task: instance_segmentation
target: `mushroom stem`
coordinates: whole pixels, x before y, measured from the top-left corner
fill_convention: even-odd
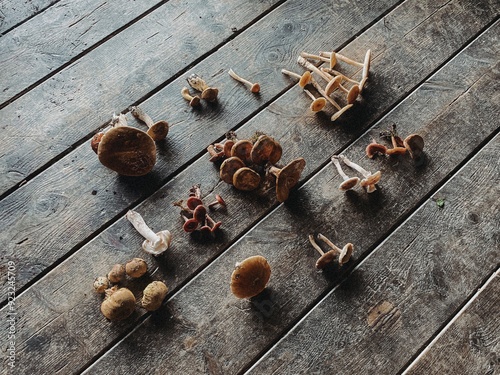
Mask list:
[[[335,245],[326,237],[320,233],[319,235],[318,233],[318,238],[322,240],[329,246],[337,253],[339,254],[343,251]]]
[[[275,166],[271,166],[269,169],[269,173],[274,174],[272,175],[278,176],[281,170],[281,169]]]
[[[371,172],[368,171],[363,168],[357,164],[351,161],[346,157],[343,155],[339,155],[339,157],[345,164],[354,169],[363,175],[365,178],[371,176]]]
[[[189,195],[192,196],[197,197],[195,198],[201,199],[201,191],[200,184],[196,184],[192,186],[189,191]]]
[[[312,54],[305,52],[301,52],[300,55],[301,57],[305,58],[314,59],[312,60],[317,60],[325,62],[329,62],[330,61],[329,58],[328,58],[321,56]]]
[[[318,112],[320,111],[325,107],[326,103],[326,99],[322,97],[318,98],[317,98],[309,91],[305,89],[304,90],[304,91],[313,101],[310,106],[310,109],[314,112]]]
[[[302,77],[301,75],[291,71],[284,69],[281,70],[282,73],[291,77],[298,78],[296,79],[301,79]]]
[[[342,115],[342,114],[353,106],[353,104],[349,104],[343,107],[337,112],[332,115],[331,120],[332,121],[334,121]]]
[[[330,58],[330,62],[332,58],[332,55],[335,60],[340,60],[349,64],[359,67],[364,68],[364,64],[362,63],[357,62],[347,57],[335,52],[320,52],[319,55],[323,57],[327,57]]]
[[[111,122],[111,126],[113,127],[128,126],[128,123],[126,115],[119,113],[121,114],[115,115],[117,114],[113,114]]]
[[[125,216],[131,223],[135,228],[145,239],[149,241],[154,245],[161,241],[161,238],[149,228],[142,217],[139,213],[132,210],[129,210]]]
[[[258,92],[260,91],[260,87],[258,83],[255,83],[255,84],[239,76],[231,69],[229,69],[229,75],[234,79],[248,86],[252,92]]]
[[[338,172],[342,177],[344,180],[348,180],[349,178],[343,171],[340,165],[339,158],[341,158],[337,155],[335,155],[331,157],[331,159],[333,163],[336,167],[338,171]]]
[[[328,82],[331,80],[326,76],[326,74],[319,69],[314,65],[301,56],[299,56],[297,61],[299,65],[300,65],[309,70],[314,72],[320,76]]]
[[[282,73],[299,79],[299,87],[305,87],[311,81],[312,77],[310,72],[308,71],[304,72],[303,76],[285,69],[282,69]]]
[[[192,211],[189,207],[183,205],[184,200],[180,200],[182,201],[174,202],[173,205],[182,208],[180,209],[191,214],[193,213],[193,209]]]
[[[342,109],[339,104],[334,101],[325,91],[314,78],[314,77],[311,76],[311,83],[320,94],[334,106],[337,110],[341,111]]]
[[[315,241],[313,236],[311,235],[309,235],[309,240],[311,244],[320,254],[320,255],[324,255],[324,252]]]
[[[150,128],[154,125],[154,122],[151,117],[144,112],[140,107],[136,106],[130,106],[129,109],[133,116],[137,118],[142,121]]]
[[[336,77],[336,76],[340,76],[343,79],[349,82],[359,85],[361,83],[357,81],[346,76],[340,72],[329,68],[326,68],[322,67],[321,70],[327,74],[334,75],[335,77],[332,76],[332,79]]]

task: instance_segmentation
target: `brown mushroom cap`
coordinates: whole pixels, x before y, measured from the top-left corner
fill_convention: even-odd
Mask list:
[[[381,173],[382,172],[378,171],[373,174],[372,174],[361,181],[361,186],[366,186],[373,185],[378,183],[381,177]]]
[[[242,262],[236,264],[236,267],[232,274],[231,281],[231,292],[238,298],[250,298],[262,292],[270,279],[271,269],[269,264],[265,258],[261,256],[253,256],[246,259]]]
[[[148,129],[147,134],[155,141],[159,141],[165,138],[166,138],[167,135],[169,131],[169,123],[163,120],[157,122]]]
[[[387,152],[387,148],[383,145],[372,142],[366,148],[366,153],[369,158],[373,158],[377,153],[384,154],[388,153]]]
[[[333,91],[339,87],[342,80],[342,76],[337,76],[329,82],[325,88],[325,91],[327,95],[330,95]],[[333,54],[332,55],[333,57]]]
[[[360,181],[361,180],[357,177],[353,177],[344,181],[339,185],[339,189],[342,191],[346,191],[350,190],[356,186]]]
[[[277,176],[276,185],[276,190],[277,198],[279,202],[283,202],[288,198],[290,189],[295,186],[298,181],[303,170],[306,164],[304,158],[299,158],[287,164],[288,165],[281,169]]]
[[[358,85],[353,85],[355,86],[352,86],[348,93],[347,100],[348,104],[353,104],[356,100],[360,92],[360,89]]]
[[[260,185],[261,178],[259,174],[253,170],[247,167],[239,168],[234,174],[233,179],[233,184],[237,189],[245,191],[250,191],[255,189]]]
[[[107,276],[108,280],[112,282],[113,283],[117,283],[122,280],[125,275],[125,268],[124,266],[120,264],[115,264],[110,271]]]
[[[142,305],[146,310],[150,311],[154,311],[160,308],[160,307],[168,292],[168,288],[163,282],[159,281],[154,281],[148,285],[143,292]]]
[[[318,112],[322,110],[326,105],[326,99],[322,97],[316,99],[311,103],[310,108],[313,112]]]
[[[105,166],[111,169],[121,175],[132,176],[141,176],[147,174],[154,167],[156,160],[156,147],[154,142],[148,134],[138,129],[126,126],[118,126],[112,128],[104,134],[99,144],[98,155],[100,162]]]
[[[325,268],[327,264],[333,261],[336,257],[337,253],[335,250],[332,250],[325,253],[317,260],[316,265],[316,269],[321,269]]]
[[[340,266],[342,266],[349,261],[351,256],[353,252],[353,245],[352,243],[348,243],[343,247],[342,251],[339,256],[339,260],[338,261]]]
[[[224,146],[223,150],[226,157],[228,158],[232,156],[231,153],[232,147],[234,146],[235,142],[232,140],[228,140],[224,143]]]
[[[212,102],[216,100],[218,95],[218,89],[209,87],[202,91],[201,98],[210,102]]]
[[[299,84],[299,87],[304,87],[311,81],[311,77],[312,77],[310,72],[308,71],[306,71],[301,77],[298,84]]]
[[[230,157],[223,162],[220,168],[220,176],[223,181],[229,184],[233,184],[233,177],[236,171],[241,168],[245,167],[245,163],[240,159],[237,157]]]
[[[126,274],[133,278],[138,278],[144,275],[147,271],[147,264],[143,259],[139,258],[135,258],[130,261],[126,263],[125,268]]]
[[[250,154],[253,147],[253,145],[251,141],[245,140],[241,140],[233,144],[231,151],[231,155],[229,156],[235,156],[239,158],[244,162],[246,163],[246,162],[250,161]]]
[[[252,162],[259,165],[263,165],[269,161],[271,164],[275,164],[281,157],[282,149],[278,142],[272,138],[265,135],[261,135],[257,140],[253,146],[251,153],[251,158]]]
[[[422,137],[420,135],[416,134],[411,134],[411,135],[407,137],[404,141],[404,145],[409,152],[412,158],[417,158],[422,154],[424,146],[424,141]]]
[[[118,321],[123,320],[130,316],[133,312],[135,308],[136,302],[135,298],[133,294],[129,289],[125,288],[117,289],[116,285],[114,288],[106,290],[106,296],[105,300],[101,303],[101,311],[105,317],[113,321]]]

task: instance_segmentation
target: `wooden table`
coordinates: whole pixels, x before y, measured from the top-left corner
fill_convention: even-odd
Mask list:
[[[499,0],[407,1],[194,0],[136,1],[4,0],[0,5],[0,123],[0,228],[2,374],[63,373],[120,374],[327,374],[431,374],[500,374],[500,202],[499,195],[500,33]],[[259,130],[275,138],[283,146],[282,164],[303,156],[307,164],[297,187],[285,203],[277,202],[273,185],[250,192],[239,191],[219,179],[218,166],[209,162],[205,147],[222,139],[229,129],[245,140]],[[331,123],[332,106],[315,114],[308,109],[310,100],[282,68],[303,73],[296,61],[300,52],[336,51],[361,62],[367,49],[373,50],[368,83],[353,108]],[[92,135],[106,127],[113,113],[128,113],[129,125],[146,128],[127,112],[130,105],[139,105],[154,119],[166,119],[171,127],[167,140],[157,143],[157,162],[152,172],[142,177],[123,177],[102,166],[89,146]],[[135,257],[143,257],[150,267],[145,277],[120,283],[134,292],[138,301],[136,311],[125,321],[109,322],[100,313],[101,296],[92,291],[93,279]],[[211,216],[223,222],[222,231],[209,241],[183,232],[179,209],[171,203],[187,197],[190,186],[200,183],[205,203],[219,194],[227,201],[227,209],[216,209]],[[273,271],[266,290],[250,300],[233,297],[228,284],[235,263],[255,254],[266,257]],[[365,148],[373,138],[388,145],[378,134],[394,124],[402,136],[418,132],[425,140],[425,162],[416,164],[407,156],[366,158]],[[359,188],[346,193],[338,189],[341,178],[329,158],[342,153],[369,170],[383,172],[375,194]],[[170,229],[173,240],[166,254],[155,258],[141,251],[142,238],[123,216],[131,208],[140,213],[154,230]],[[321,233],[339,245],[354,243],[354,257],[343,267],[333,264],[319,272],[314,266],[318,256],[307,235]],[[179,92],[193,72],[221,91],[217,102],[191,109]],[[148,313],[139,303],[144,287],[153,280],[164,280],[170,291],[160,310]],[[257,96],[228,76],[229,68],[262,86]],[[359,68],[339,63],[344,74],[359,78]]]

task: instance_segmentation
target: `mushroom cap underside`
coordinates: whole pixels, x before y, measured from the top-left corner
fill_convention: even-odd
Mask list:
[[[336,258],[337,254],[338,253],[334,250],[330,250],[322,255],[317,261],[316,264],[316,269],[321,269],[325,268],[327,264],[331,262]]]
[[[378,171],[373,174],[370,175],[361,181],[361,186],[366,186],[373,185],[378,183],[381,177],[381,173],[382,172]]]
[[[342,191],[347,191],[355,187],[360,181],[361,180],[357,177],[353,177],[344,181],[339,185],[339,189]]]
[[[155,141],[159,141],[165,138],[168,134],[169,130],[169,126],[168,122],[164,121],[159,121],[152,125],[147,132],[147,134]]]
[[[340,266],[341,266],[349,261],[351,256],[353,252],[353,245],[352,243],[348,243],[343,247],[342,251],[339,256],[339,260],[338,261]]]
[[[306,164],[304,158],[298,158],[290,163],[282,169],[280,171],[277,177],[276,184],[276,192],[278,201],[283,202],[288,198],[290,189],[296,185]]]

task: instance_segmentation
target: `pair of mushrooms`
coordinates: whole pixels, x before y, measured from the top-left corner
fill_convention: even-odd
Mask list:
[[[332,250],[325,253],[321,248],[316,242],[313,235],[309,235],[309,240],[313,247],[320,253],[321,257],[317,260],[316,265],[316,269],[323,269],[331,262],[338,257],[339,266],[342,266],[349,261],[352,255],[353,251],[353,245],[350,243],[346,244],[342,249],[339,248],[331,242],[328,238],[321,234],[318,234],[318,239],[323,240]]]
[[[339,173],[344,180],[339,186],[340,191],[347,191],[353,189],[356,185],[360,184],[362,186],[367,188],[367,192],[370,193],[374,192],[376,189],[376,185],[379,181],[381,177],[381,172],[379,171],[372,173],[366,170],[357,164],[351,161],[343,155],[334,155],[331,159],[333,163],[336,167]],[[354,169],[363,175],[364,178],[362,180],[357,177],[348,177],[343,171],[340,165],[339,159],[341,160],[348,166]]]
[[[411,134],[403,140],[396,132],[396,125],[392,125],[390,130],[381,132],[380,136],[390,138],[393,148],[388,148],[383,145],[379,144],[374,140],[366,147],[366,153],[369,158],[373,158],[376,154],[399,155],[409,153],[412,159],[417,160],[423,155],[424,142],[423,138],[417,134]]]
[[[163,139],[167,136],[169,129],[169,124],[165,121],[154,122],[143,110],[138,107],[130,107],[131,113],[145,123],[149,128],[147,132],[128,126],[125,114],[114,115],[111,122],[112,128],[105,132],[99,132],[91,139],[91,147],[98,156],[100,163],[121,175],[130,176],[141,176],[150,172],[156,163],[156,148],[155,141],[159,141]]]

